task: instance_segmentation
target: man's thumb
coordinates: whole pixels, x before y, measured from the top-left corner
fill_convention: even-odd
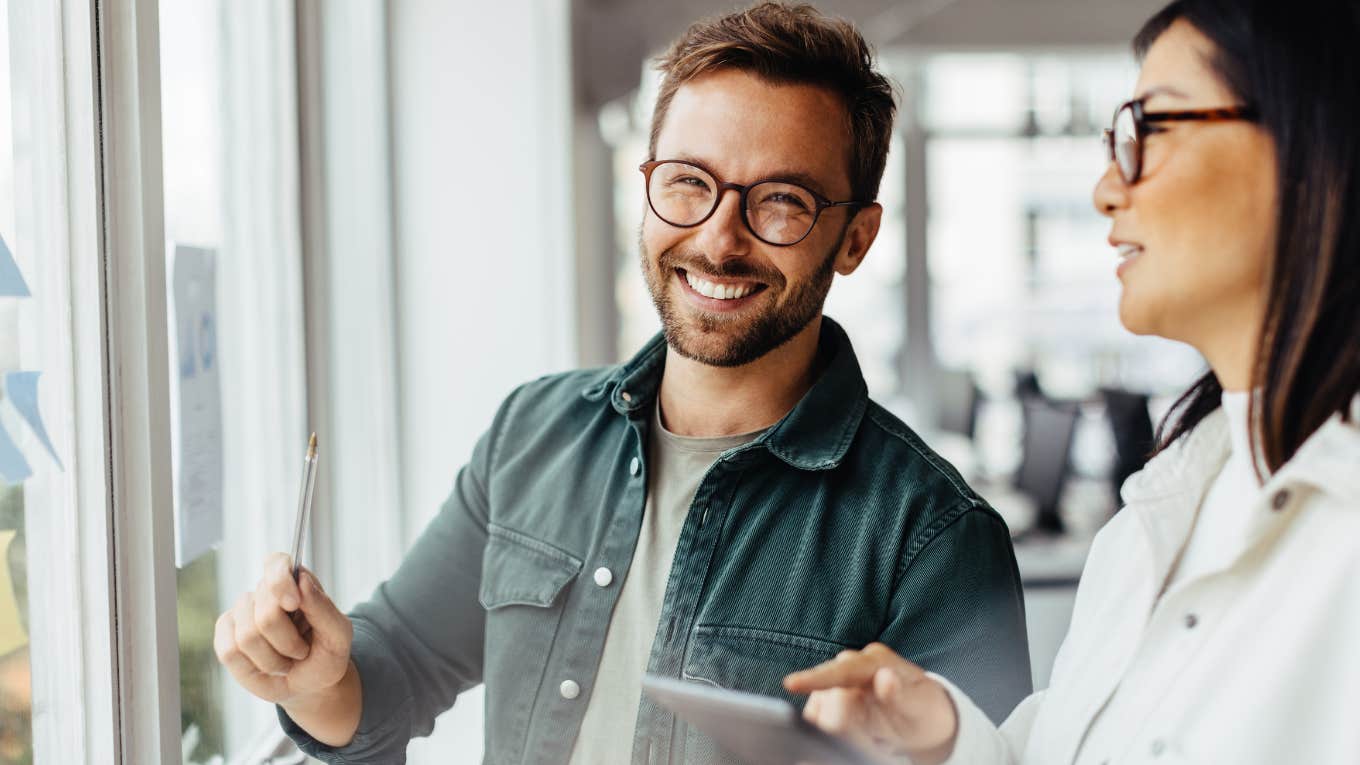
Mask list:
[[[304,570],[300,573],[301,610],[314,630],[314,640],[320,639],[326,648],[338,648],[337,644],[348,645],[352,628],[347,617],[337,608],[310,571]]]

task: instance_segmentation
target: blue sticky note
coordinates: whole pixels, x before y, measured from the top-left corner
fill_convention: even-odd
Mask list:
[[[9,297],[30,297],[31,293],[9,249],[2,236],[0,236],[0,296]]]
[[[0,477],[10,484],[17,484],[21,483],[32,475],[30,467],[2,424],[0,424]]]
[[[33,371],[19,371],[4,374],[5,395],[19,414],[32,430],[61,469],[65,469],[56,452],[42,420],[38,404],[38,382],[41,372]]]

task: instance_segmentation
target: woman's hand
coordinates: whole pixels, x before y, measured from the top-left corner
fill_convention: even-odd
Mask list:
[[[792,693],[811,695],[804,709],[804,718],[826,731],[849,738],[869,750],[888,757],[908,756],[916,765],[933,765],[945,761],[953,751],[958,724],[956,710],[944,687],[930,677],[918,666],[900,657],[884,644],[874,643],[859,651],[846,650],[829,662],[786,676],[784,686]]]

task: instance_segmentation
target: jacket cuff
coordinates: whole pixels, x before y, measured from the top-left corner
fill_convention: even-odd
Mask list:
[[[945,678],[932,672],[927,672],[928,676],[938,682],[946,691],[954,705],[958,725],[953,753],[942,765],[1004,765],[1011,762],[1005,740],[991,720],[966,694]]]
[[[308,756],[333,765],[399,765],[406,762],[406,747],[411,736],[409,724],[412,697],[401,666],[387,651],[376,630],[359,618],[355,618],[351,657],[359,673],[362,690],[362,708],[360,721],[353,740],[344,747],[330,747],[317,741],[293,721],[281,706],[277,708],[278,718],[285,734]]]

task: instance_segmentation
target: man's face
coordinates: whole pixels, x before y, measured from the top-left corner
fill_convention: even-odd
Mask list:
[[[834,273],[848,274],[857,267],[876,232],[881,209],[875,204],[852,218],[850,208],[827,208],[801,243],[780,248],[758,240],[742,221],[739,192],[725,191],[712,217],[692,229],[669,225],[647,207],[641,231],[641,266],[670,347],[683,356],[714,366],[735,367],[752,362],[791,339],[819,316]],[[851,199],[848,165],[849,134],[845,108],[832,92],[808,85],[771,84],[744,72],[724,70],[688,82],[675,93],[657,140],[656,159],[694,161],[725,182],[747,185],[769,178],[795,179],[830,200]]]

